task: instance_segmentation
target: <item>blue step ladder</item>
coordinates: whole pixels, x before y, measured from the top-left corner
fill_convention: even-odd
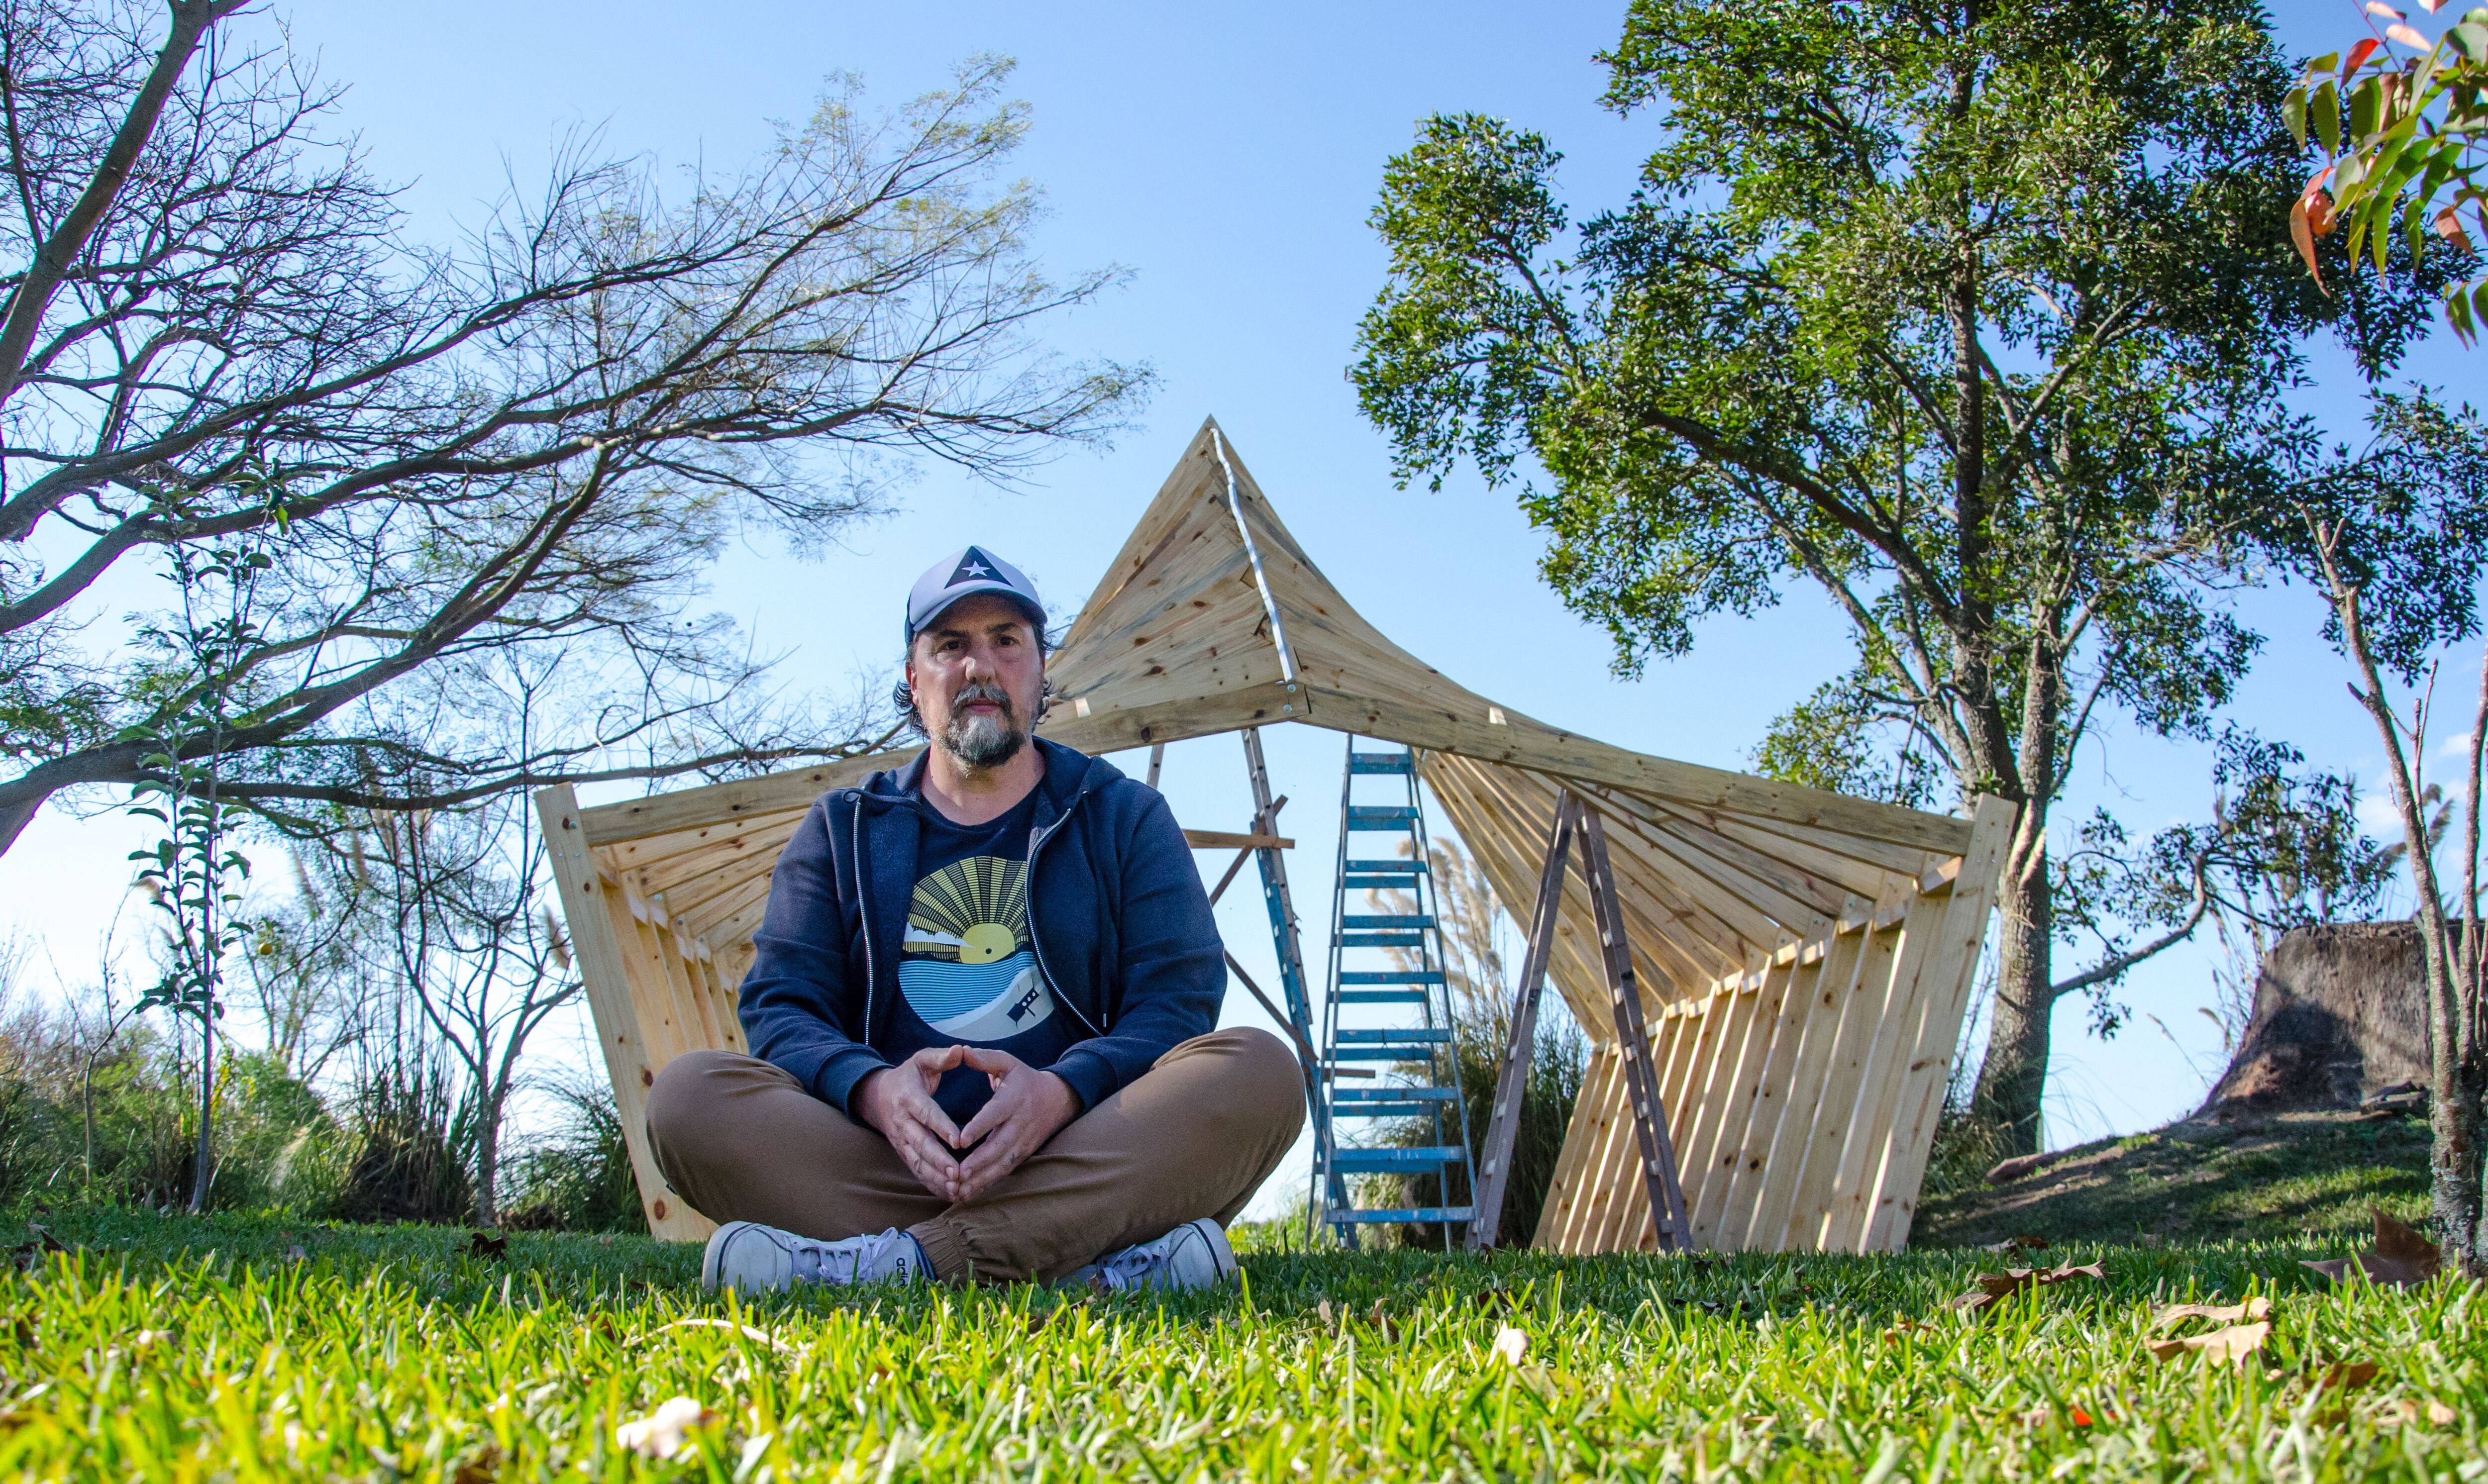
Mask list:
[[[1353,1246],[1358,1225],[1441,1223],[1447,1247],[1453,1225],[1470,1221],[1474,1205],[1449,1203],[1472,1198],[1475,1175],[1416,761],[1410,748],[1360,752],[1352,736],[1347,743],[1326,1000],[1323,1006],[1321,1105],[1316,1110],[1315,1202],[1343,1242]],[[1436,1174],[1439,1205],[1363,1207],[1353,1201],[1358,1175],[1420,1175]],[[1374,1143],[1381,1120],[1421,1120],[1423,1142],[1405,1146]],[[1394,891],[1410,911],[1351,910],[1350,893]],[[1371,1085],[1346,1085],[1360,1062],[1371,1068]],[[1360,801],[1358,780],[1368,780],[1367,798]]]

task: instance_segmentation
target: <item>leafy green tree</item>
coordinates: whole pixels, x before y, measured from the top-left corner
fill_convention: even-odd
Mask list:
[[[2488,7],[2473,9],[2432,41],[2414,27],[2406,14],[2377,0],[2366,9],[2387,23],[2382,34],[2354,44],[2346,59],[2336,53],[2313,60],[2285,102],[2290,126],[2301,144],[2320,139],[2326,163],[2307,183],[2289,217],[2290,232],[2311,273],[2323,278],[2315,239],[2346,226],[2346,256],[2354,265],[2365,248],[2379,273],[2387,272],[2397,225],[2408,254],[2417,257],[2431,232],[2467,256],[2474,251],[2462,210],[2488,236]],[[2465,343],[2474,343],[2488,319],[2488,277],[2469,282],[2457,278],[2444,287],[2446,318]],[[2433,13],[2445,0],[2420,0]]]
[[[1353,378],[1367,414],[1393,437],[1400,477],[1435,480],[1465,459],[1503,482],[1530,456],[1547,476],[1520,498],[1550,540],[1541,574],[1575,611],[1607,627],[1621,670],[1688,650],[1703,619],[1767,608],[1794,583],[1813,584],[1845,615],[1857,658],[1825,693],[1783,720],[1764,753],[1783,773],[1842,784],[1863,774],[1906,795],[1933,771],[1960,795],[1994,791],[2022,806],[2005,862],[1996,998],[1974,1109],[2019,1150],[2037,1141],[2052,1006],[2077,987],[2101,991],[2135,959],[2060,979],[2049,821],[2080,746],[2112,713],[2152,733],[2203,737],[2259,647],[2221,598],[2248,575],[2246,540],[2279,505],[2272,443],[2290,428],[2277,395],[2301,375],[2304,335],[2329,319],[2375,373],[2430,316],[2417,281],[2376,282],[2328,301],[2271,230],[2300,188],[2299,155],[2281,117],[2290,79],[2260,9],[2247,0],[1799,3],[1636,0],[1607,63],[1609,108],[1652,119],[1655,142],[1630,204],[1570,227],[1546,139],[1492,118],[1438,115],[1387,169],[1373,222],[1392,253],[1389,281],[1363,323]]]

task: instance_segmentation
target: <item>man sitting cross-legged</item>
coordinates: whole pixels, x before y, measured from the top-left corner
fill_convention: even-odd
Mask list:
[[[1223,948],[1187,845],[1161,796],[1106,764],[1031,735],[1044,696],[1043,609],[1023,574],[973,546],[924,574],[908,602],[905,702],[930,744],[915,763],[818,799],[778,859],[739,1009],[751,1054],[692,1051],[667,1064],[649,1094],[647,1132],[664,1176],[693,1207],[724,1223],[708,1244],[702,1281],[758,1292],[808,1281],[1084,1279],[1107,1286],[1206,1286],[1236,1270],[1223,1230],[1293,1142],[1306,1113],[1295,1055],[1265,1031],[1214,1028],[1226,985]]]

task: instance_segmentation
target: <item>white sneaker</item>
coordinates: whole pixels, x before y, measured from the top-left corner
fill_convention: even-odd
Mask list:
[[[1064,1276],[1063,1283],[1087,1282],[1112,1291],[1151,1288],[1189,1290],[1216,1286],[1233,1276],[1239,1269],[1224,1231],[1214,1219],[1202,1218],[1181,1224],[1158,1240],[1124,1247]]]
[[[878,1234],[834,1241],[814,1240],[751,1221],[731,1221],[719,1228],[706,1245],[701,1274],[702,1289],[714,1292],[722,1284],[748,1294],[779,1292],[797,1283],[845,1285],[892,1280],[911,1284],[929,1275],[929,1264],[915,1238],[893,1227]]]

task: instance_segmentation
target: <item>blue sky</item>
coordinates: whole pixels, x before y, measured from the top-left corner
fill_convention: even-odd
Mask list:
[[[1039,248],[1058,271],[1120,264],[1131,284],[1052,328],[1062,350],[1153,363],[1160,388],[1141,425],[1109,453],[1065,457],[1005,492],[927,469],[893,517],[843,532],[840,547],[808,564],[759,539],[737,547],[721,566],[712,600],[786,658],[789,683],[838,686],[892,661],[899,602],[923,565],[973,539],[1023,565],[1063,613],[1075,608],[1205,413],[1217,415],[1286,521],[1352,602],[1401,644],[1485,695],[1638,750],[1741,767],[1770,717],[1845,665],[1843,629],[1804,592],[1753,620],[1710,624],[1692,655],[1626,683],[1610,674],[1604,637],[1567,614],[1534,574],[1541,545],[1505,492],[1457,477],[1439,494],[1393,490],[1384,440],[1359,417],[1344,376],[1357,318],[1381,284],[1382,255],[1365,221],[1382,164],[1429,111],[1485,111],[1544,131],[1567,154],[1562,180],[1576,209],[1621,201],[1651,140],[1648,125],[1598,111],[1596,50],[1614,40],[1622,5],[943,6],[572,4],[378,6],[331,2],[280,7],[298,48],[317,53],[380,175],[405,182],[417,235],[444,238],[500,189],[505,169],[529,180],[567,131],[599,127],[609,151],[736,165],[768,143],[770,119],[800,120],[831,72],[861,72],[877,103],[939,84],[970,53],[1010,54],[1035,126],[1014,166],[1047,192]],[[2110,1044],[2086,1037],[2078,1004],[2060,1010],[2052,1142],[2145,1127],[2191,1109],[2221,1057],[2206,1020],[2208,956],[2187,949],[2141,970],[2122,996],[2173,1032],[2139,1020]],[[0,924],[43,938],[65,975],[91,978],[95,940],[119,899],[132,835],[117,817],[81,825],[48,812],[0,862]],[[2238,718],[2374,783],[2380,755],[2333,658],[2314,642],[2313,600],[2288,592],[2251,596],[2241,612],[2274,638],[2242,698]],[[2128,727],[2089,750],[2064,818],[2109,802],[2142,832],[2206,808],[2207,751],[2135,736]],[[1299,850],[1293,875],[1310,944],[1324,940],[1341,739],[1289,727],[1269,737],[1271,765]],[[1224,737],[1174,748],[1165,785],[1187,825],[1241,828],[1248,811],[1238,744]],[[2362,32],[2357,5],[2332,0],[2280,7],[2283,37],[2301,51],[2327,50]],[[1238,892],[1221,921],[1246,963],[1266,973],[1270,954],[1256,893]],[[2476,380],[2478,361],[2441,342],[2410,368],[2444,386]],[[2339,376],[2305,401],[2321,416],[2356,410],[2351,383]],[[1258,1019],[1239,994],[1229,1019]]]

